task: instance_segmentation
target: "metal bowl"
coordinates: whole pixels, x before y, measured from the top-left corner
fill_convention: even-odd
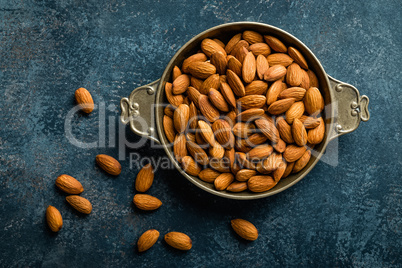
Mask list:
[[[129,123],[132,131],[153,141],[152,146],[161,146],[180,173],[195,185],[208,192],[221,197],[241,200],[258,199],[276,194],[294,185],[309,173],[322,156],[329,142],[339,136],[353,131],[359,126],[360,122],[369,120],[368,104],[369,100],[367,96],[360,96],[359,91],[353,86],[337,80],[327,75],[319,61],[307,46],[295,37],[287,32],[271,25],[253,22],[234,22],[213,27],[195,36],[183,46],[179,50],[172,58],[168,64],[161,78],[147,85],[134,89],[128,98],[121,98],[121,121],[125,124]],[[236,193],[215,190],[214,186],[184,172],[179,163],[175,160],[172,149],[164,133],[162,124],[164,104],[168,103],[164,93],[164,86],[165,82],[171,81],[172,68],[176,65],[181,66],[184,59],[199,50],[201,41],[206,38],[218,38],[226,43],[233,35],[246,30],[252,30],[265,35],[271,35],[278,38],[288,46],[292,46],[298,49],[305,57],[311,70],[315,72],[320,84],[320,89],[325,102],[323,117],[326,124],[326,131],[323,141],[315,147],[309,162],[303,170],[279,181],[277,185],[269,191],[261,193],[245,192]]]

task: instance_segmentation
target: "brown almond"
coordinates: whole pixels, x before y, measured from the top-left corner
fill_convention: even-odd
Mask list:
[[[313,129],[320,125],[320,118],[311,117],[311,116],[302,115],[300,118],[301,123],[302,122],[306,129]]]
[[[199,102],[199,108],[202,114],[209,122],[213,122],[219,118],[220,114],[218,110],[213,106],[206,95],[200,95],[198,102]]]
[[[224,156],[225,152],[225,149],[217,142],[216,141],[214,145],[209,147],[209,155],[213,158],[220,159]]]
[[[86,214],[90,214],[92,210],[92,205],[88,199],[87,201],[87,199],[77,195],[71,195],[66,197],[66,201],[75,209],[80,212]]]
[[[240,169],[236,174],[236,180],[241,181],[245,181],[249,180],[249,179],[257,174],[257,171],[250,169]]]
[[[141,235],[137,242],[137,247],[139,252],[143,252],[151,248],[157,241],[160,235],[159,231],[158,231],[154,229],[150,229],[152,230],[148,230]]]
[[[169,117],[165,115],[163,118],[163,122],[164,132],[166,136],[166,137],[171,144],[174,141],[176,133],[173,122],[172,118]]]
[[[178,106],[174,113],[173,121],[175,129],[178,133],[181,133],[185,131],[186,130],[189,119],[189,114],[190,110],[189,106],[185,104],[182,104]]]
[[[259,173],[266,174],[268,174],[276,170],[281,164],[283,162],[282,155],[275,152],[274,152],[271,154],[266,158],[257,164],[256,169]]]
[[[289,163],[288,161],[284,174],[283,173],[282,178],[284,178],[288,177],[291,173],[295,164],[295,162],[291,162]]]
[[[186,156],[182,158],[182,162],[181,162],[183,170],[187,173],[193,176],[199,176],[197,175],[201,172],[201,168],[194,159],[190,156]]]
[[[242,69],[242,77],[245,83],[250,83],[254,80],[256,73],[256,60],[254,55],[252,52],[248,52],[243,62]]]
[[[250,123],[239,122],[235,124],[233,128],[233,134],[238,137],[242,138],[246,138],[254,132],[255,126],[254,125]]]
[[[225,190],[234,180],[234,177],[232,173],[221,173],[214,181],[214,185],[216,190],[221,191]]]
[[[325,124],[321,116],[319,119],[320,123],[317,127],[308,131],[307,140],[309,143],[314,144],[319,144],[323,140],[325,133]]]
[[[142,168],[139,172],[136,177],[135,185],[135,189],[139,192],[145,192],[148,190],[149,190],[153,183],[154,177],[154,171],[152,166],[151,163],[149,163],[143,167]]]
[[[175,95],[184,93],[190,85],[190,77],[186,74],[182,74],[173,81],[173,94],[175,94]]]
[[[259,175],[251,177],[247,182],[249,190],[253,192],[264,192],[269,190],[275,186],[276,184],[275,180],[270,176],[266,175]]]
[[[192,76],[191,75],[190,81],[190,85],[196,89],[198,90],[200,89],[203,82],[203,80],[196,78]]]
[[[241,167],[247,169],[255,169],[255,164],[247,159],[247,155],[245,153],[241,152],[236,152],[235,155],[235,160],[239,165]]]
[[[296,173],[300,171],[306,166],[309,161],[311,157],[311,152],[312,151],[308,150],[302,155],[302,157],[296,161],[292,171],[294,173]]]
[[[179,133],[181,134],[177,134],[174,141],[173,150],[176,160],[180,163],[183,157],[187,156],[186,142],[186,138],[184,133]]]
[[[318,79],[314,72],[311,70],[307,70],[307,71],[309,78],[310,86],[308,87],[314,87],[319,88],[319,84]]]
[[[264,76],[264,80],[272,82],[277,80],[280,79],[286,75],[286,69],[284,66],[280,65],[273,65],[265,72]]]
[[[254,147],[260,144],[261,144],[265,143],[268,139],[267,136],[261,133],[253,133],[246,139],[245,144],[247,146]],[[248,149],[247,153],[249,151]]]
[[[243,32],[242,37],[245,40],[249,43],[251,44],[260,43],[264,42],[263,36],[259,33],[254,31],[247,30]]]
[[[287,67],[293,63],[293,59],[288,55],[283,53],[273,53],[275,54],[270,54],[267,58],[267,59],[269,66],[280,65]]]
[[[147,194],[136,194],[133,199],[133,203],[134,203],[136,207],[142,210],[149,211],[158,209],[162,204],[162,202],[157,198]]]
[[[216,73],[216,67],[210,63],[206,62],[197,61],[190,63],[188,67],[188,70],[191,75],[199,79],[205,79],[212,75]]]
[[[304,99],[305,108],[307,113],[311,115],[320,113],[324,108],[324,100],[318,88],[312,87],[306,91],[306,93]]]
[[[278,97],[282,90],[282,82],[279,80],[278,80],[273,83],[272,83],[267,92],[266,98],[267,100],[267,104],[270,105],[276,101],[277,101]]]
[[[218,74],[223,75],[226,73],[227,65],[226,55],[225,55],[220,52],[215,52],[217,53],[212,54],[210,63],[211,62],[216,68],[216,70]]]
[[[299,87],[290,87],[280,92],[280,93],[278,96],[279,99],[291,98],[295,98],[296,101],[298,101],[302,100],[306,92],[307,91],[303,88]]]
[[[264,116],[265,111],[263,109],[253,108],[244,111],[237,115],[236,119],[237,121],[241,121],[245,122],[250,121],[253,119],[255,119],[260,118],[263,114]]]
[[[182,76],[182,72],[178,66],[174,66],[174,67],[172,71],[172,81],[175,81],[181,74]]]
[[[94,108],[94,102],[91,95],[87,89],[83,88],[78,88],[75,92],[75,99],[77,103],[80,107],[83,112],[88,113],[88,114],[92,112]]]
[[[209,160],[207,155],[206,153],[201,146],[196,143],[192,141],[187,140],[186,145],[188,151],[195,161],[202,165],[207,165]]]
[[[295,99],[293,98],[288,98],[286,99],[278,100],[274,102],[268,107],[268,111],[269,113],[274,115],[278,115],[285,112],[292,106],[295,101]]]
[[[234,138],[233,133],[232,133],[230,124],[225,120],[221,119],[217,119],[212,125],[212,129],[218,143],[222,145],[225,149],[229,149],[233,147],[234,145]]]
[[[232,192],[241,192],[247,190],[247,183],[245,182],[241,182],[235,181],[229,185],[226,189],[227,191]]]
[[[245,94],[248,95],[266,95],[268,87],[268,83],[265,82],[260,80],[257,80],[253,81],[245,87]]]
[[[184,100],[183,95],[174,95],[173,92],[173,87],[172,83],[166,82],[165,87],[165,94],[168,101],[173,107],[177,107],[181,104],[182,104]]]
[[[203,53],[197,53],[193,55],[184,60],[182,66],[182,71],[185,73],[189,73],[189,66],[194,62],[204,62],[207,60],[207,56]]]
[[[241,47],[237,52],[235,55],[235,56],[239,61],[239,62],[243,64],[246,57],[249,52],[249,50],[245,47]]]
[[[265,56],[261,55],[258,55],[256,61],[256,70],[258,78],[262,80],[263,78],[264,80],[264,75],[267,71],[269,69],[269,65],[267,60]]]
[[[199,98],[202,94],[195,88],[191,86],[189,88],[188,86],[187,92],[188,96],[192,102],[197,106],[195,107],[199,107]]]
[[[299,119],[295,118],[292,125],[292,135],[296,144],[300,146],[304,146],[307,142],[307,133],[305,128],[303,124]]]
[[[84,189],[81,183],[77,180],[71,176],[65,174],[61,174],[63,175],[58,176],[55,183],[58,188],[66,193],[71,194],[79,194],[83,192],[85,190]]]
[[[173,118],[173,116],[175,108],[170,104],[168,104],[164,109],[164,114],[169,117],[172,118]]]
[[[279,132],[275,125],[272,121],[268,120],[264,119],[266,118],[263,118],[255,120],[255,124],[257,127],[261,132],[263,134],[270,140],[275,143],[278,142],[280,135],[279,137]]]
[[[202,120],[198,120],[198,125],[201,135],[206,142],[211,146],[213,146],[215,142],[214,134],[210,125],[206,122]]]
[[[243,83],[239,77],[231,70],[227,70],[227,77],[228,83],[233,91],[234,94],[240,97],[245,96],[245,89]]]
[[[272,175],[273,175],[273,178],[276,183],[279,182],[279,181],[283,176],[286,170],[287,166],[288,165],[284,162],[282,162],[278,168],[274,171]]]
[[[278,117],[276,121],[276,125],[280,135],[281,139],[283,139],[285,142],[290,144],[294,142],[294,140],[291,131],[291,127],[286,121],[283,117]]]
[[[217,89],[219,88],[220,84],[219,74],[214,74],[210,76],[202,83],[202,84],[199,90],[201,94],[203,94],[207,95],[210,89],[210,88]]]
[[[293,123],[294,119],[299,118],[303,115],[304,111],[305,111],[304,104],[302,101],[297,101],[299,102],[295,102],[286,112],[285,116],[288,123],[291,124]]]
[[[249,43],[248,42],[244,40],[240,40],[233,48],[231,52],[229,53],[232,55],[236,57],[236,55],[237,55],[239,51],[243,50],[243,47],[247,49],[248,49],[249,45]]]
[[[291,144],[289,145],[288,145],[284,153],[283,154],[284,159],[288,162],[294,162],[298,160],[304,153],[306,151],[306,147],[304,146],[301,147],[296,145]]]
[[[223,48],[225,48],[225,44],[220,40],[216,38],[214,38],[213,41],[214,41],[220,46]]]
[[[290,57],[292,57],[297,64],[304,69],[308,69],[308,65],[307,62],[304,57],[297,49],[293,47],[289,47],[288,49],[288,53]]]
[[[245,96],[240,98],[237,102],[237,107],[240,107],[241,110],[245,110],[255,108],[260,108],[264,106],[266,102],[266,97],[262,95],[247,95]]]
[[[241,33],[234,35],[229,41],[226,45],[225,48],[226,53],[230,54],[232,50],[235,46],[241,39],[242,35]]]
[[[225,99],[228,104],[233,107],[236,107],[236,99],[232,90],[229,85],[230,84],[225,83],[221,83],[220,86],[220,90],[222,95]]]
[[[198,110],[194,102],[191,102],[190,106],[189,107],[189,118],[188,123],[190,131],[191,130],[195,130],[197,128],[198,124]]]
[[[121,172],[121,166],[119,162],[114,158],[110,156],[104,154],[100,154],[96,156],[96,161],[99,167],[103,169],[106,172],[112,175],[118,176]]]
[[[211,168],[207,168],[203,170],[198,174],[198,176],[199,178],[204,181],[209,183],[213,183],[214,181],[221,173]]]
[[[49,205],[46,210],[46,220],[49,227],[53,232],[57,232],[60,231],[63,225],[63,222],[62,217],[58,209],[50,205]]]
[[[302,81],[300,87],[301,87],[307,90],[310,86],[310,79],[308,74],[306,70],[302,69],[301,70],[302,75],[303,73],[302,77]]]
[[[277,152],[282,153],[285,151],[287,144],[281,139],[279,139],[277,143],[273,143],[272,145]]]
[[[227,69],[229,69],[233,71],[236,75],[240,77],[242,74],[242,63],[236,58],[232,56],[231,56],[228,61],[227,65]]]
[[[191,249],[192,247],[192,241],[189,236],[183,233],[179,232],[168,232],[164,237],[165,242],[172,247],[177,249],[180,250],[186,251]]]
[[[201,43],[201,50],[209,57],[211,57],[213,53],[219,52],[226,56],[226,52],[224,48],[221,47],[218,43],[211,39],[207,38],[205,38]]]
[[[264,37],[265,42],[269,45],[271,49],[277,52],[287,53],[287,47],[277,38],[272,36],[266,35]]]
[[[262,144],[255,147],[246,154],[248,159],[251,160],[260,160],[265,158],[269,156],[273,151],[273,147],[270,145],[266,144]]]
[[[286,80],[287,84],[291,86],[296,87],[300,86],[301,82],[302,82],[303,76],[302,70],[298,64],[297,63],[293,63],[287,67]]]
[[[262,55],[266,60],[266,58],[271,52],[271,50],[269,46],[265,43],[256,43],[249,46],[249,50],[257,57],[257,56]]]
[[[213,88],[210,88],[208,94],[209,99],[212,104],[219,110],[223,112],[227,112],[229,111],[229,107],[225,99],[219,91]]]

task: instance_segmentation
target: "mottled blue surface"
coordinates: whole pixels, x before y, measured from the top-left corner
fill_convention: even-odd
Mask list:
[[[318,266],[401,267],[402,253],[401,109],[402,16],[400,0],[335,1],[325,0],[288,1],[154,1],[52,1],[0,0],[0,7],[0,252],[0,266],[87,267],[157,266],[224,267]],[[339,160],[337,167],[320,162],[307,177],[293,187],[273,197],[249,202],[222,199],[203,192],[185,180],[174,170],[157,172],[154,184],[149,192],[162,200],[163,206],[156,212],[143,213],[133,207],[134,181],[138,168],[129,168],[128,149],[126,159],[122,160],[123,172],[118,178],[108,176],[95,165],[95,155],[102,153],[118,156],[117,146],[109,146],[109,133],[104,148],[79,148],[71,144],[65,135],[64,121],[67,114],[74,105],[73,95],[75,88],[84,87],[90,90],[96,103],[105,103],[108,121],[100,124],[101,131],[118,130],[119,101],[136,87],[150,82],[160,77],[171,56],[189,39],[203,30],[222,23],[242,20],[264,22],[281,28],[293,34],[306,44],[321,61],[327,73],[356,87],[370,98],[371,119],[352,133],[338,138]],[[193,249],[185,253],[171,249],[160,239],[152,249],[139,255],[134,248],[141,233],[150,228],[158,229],[162,235],[173,230],[185,232],[193,239]],[[93,202],[93,213],[82,217],[66,204],[64,194],[55,188],[54,181],[62,173],[70,174],[81,181],[86,191],[81,195]],[[73,134],[82,141],[90,142],[98,139],[100,108],[88,117],[77,113],[73,118]],[[251,244],[240,240],[230,228],[230,220],[237,217],[251,220],[260,231],[260,238]],[[61,211],[64,221],[63,229],[56,235],[51,233],[45,223],[45,210],[50,203]],[[153,150],[147,145],[136,151],[143,157],[163,157],[163,150]],[[131,142],[139,139],[126,128],[125,134]]]

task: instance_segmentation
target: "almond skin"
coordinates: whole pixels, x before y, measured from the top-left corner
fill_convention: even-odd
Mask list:
[[[246,138],[254,132],[255,126],[254,125],[250,123],[239,122],[235,124],[233,128],[233,134],[238,137],[242,138]]]
[[[172,71],[172,81],[175,81],[181,74],[182,76],[182,73],[179,67],[178,66],[174,66],[173,70]]]
[[[304,107],[304,103],[302,101],[298,101],[293,104],[292,105],[285,114],[286,120],[291,125],[296,118],[300,118],[304,113],[305,109]]]
[[[245,83],[250,83],[254,80],[256,73],[256,60],[254,55],[252,52],[248,52],[243,62],[242,69],[242,77]]]
[[[152,166],[151,163],[149,163],[143,167],[139,172],[137,175],[135,183],[135,189],[139,192],[145,192],[151,188],[154,178],[154,171]]]
[[[236,107],[236,99],[232,90],[229,85],[230,84],[225,83],[221,83],[220,86],[221,93],[222,95],[225,99],[228,104],[232,107]]]
[[[168,232],[164,237],[165,242],[172,247],[177,249],[180,250],[186,251],[191,249],[192,247],[192,241],[189,236],[183,233],[179,232]]]
[[[304,146],[307,142],[307,133],[305,128],[303,124],[299,119],[295,118],[292,125],[292,135],[294,139],[296,144],[300,146]]]
[[[302,69],[300,67],[297,63],[292,63],[292,64],[288,66],[286,76],[286,81],[290,86],[297,87],[301,85],[303,77]]]
[[[239,181],[245,181],[249,180],[249,179],[257,174],[257,171],[250,169],[240,169],[236,174],[236,180]]]
[[[216,139],[220,145],[221,144],[225,149],[229,149],[233,148],[234,144],[234,138],[230,125],[227,121],[222,119],[217,119],[212,125],[212,129]]]
[[[268,111],[269,113],[274,115],[278,115],[285,112],[292,106],[295,101],[295,99],[293,98],[288,98],[286,99],[278,100],[273,103],[268,107]]]
[[[184,93],[190,85],[190,79],[188,75],[186,74],[182,74],[173,81],[173,94],[175,94],[175,95]]]
[[[313,129],[320,125],[320,118],[317,118],[309,116],[304,115],[299,118],[300,120],[304,125],[306,129]]]
[[[181,104],[182,104],[184,100],[183,95],[179,94],[180,95],[174,95],[173,92],[173,87],[172,83],[166,82],[165,87],[165,95],[168,101],[173,107],[177,107]]]
[[[282,174],[282,178],[284,178],[288,177],[291,173],[294,167],[295,163],[296,162],[290,162],[292,163],[287,162],[287,165],[283,175]]]
[[[256,69],[258,77],[258,78],[262,80],[264,78],[264,74],[266,73],[269,68],[269,64],[265,56],[261,55],[258,55],[256,61]]]
[[[255,123],[257,127],[261,132],[263,134],[270,140],[275,143],[278,142],[280,135],[279,137],[279,132],[274,123],[269,120],[267,120],[262,118],[256,120]]]
[[[186,144],[187,144],[187,149],[190,154],[194,159],[197,162],[202,165],[207,165],[209,160],[207,155],[203,149],[196,143],[188,140]]]
[[[276,170],[282,163],[283,162],[282,155],[274,152],[275,153],[270,154],[267,158],[262,161],[258,163],[256,167],[257,171],[263,174],[268,174]]]
[[[242,35],[242,38],[247,41],[247,42],[251,44],[260,43],[264,42],[263,36],[257,32],[253,31],[246,30],[248,31],[244,31]]]
[[[189,73],[189,67],[193,62],[197,62],[197,61],[201,62],[205,62],[207,60],[207,56],[203,53],[198,53],[189,57],[183,61],[182,67],[182,71],[185,73]]]
[[[230,41],[226,44],[225,49],[225,51],[229,54],[235,46],[241,39],[242,38],[242,34],[240,33],[235,35],[229,40]]]
[[[280,93],[278,96],[279,99],[291,98],[295,98],[296,101],[300,101],[303,99],[306,92],[307,91],[303,88],[299,87],[290,87],[292,88],[288,88],[280,92]]]
[[[293,47],[289,47],[288,49],[288,53],[290,57],[292,57],[297,64],[304,69],[308,69],[308,65],[307,62],[303,56],[297,49]]]
[[[223,112],[227,112],[229,111],[229,107],[227,103],[221,93],[217,90],[213,88],[211,88],[210,90],[209,88],[208,96],[211,103],[219,110]]]
[[[271,49],[277,52],[287,53],[287,47],[277,38],[272,36],[266,35],[264,37],[265,42],[269,45]]]
[[[174,142],[173,149],[174,154],[177,161],[178,161],[180,164],[183,157],[187,156],[186,142],[186,138],[184,133],[180,133],[182,134],[177,134]]]
[[[50,205],[49,205],[47,209],[46,210],[46,220],[49,227],[53,232],[57,232],[60,231],[63,225],[63,222],[62,217],[58,209]]]
[[[201,167],[195,161],[191,156],[186,156],[182,158],[182,164],[181,162],[184,171],[189,174],[193,176],[198,176],[198,175],[201,171]]]
[[[149,211],[158,209],[162,204],[162,202],[157,198],[150,195],[144,194],[136,194],[133,199],[133,203],[137,206],[136,207],[142,210]]]
[[[58,188],[66,193],[71,194],[79,194],[83,192],[85,190],[84,189],[81,183],[77,180],[71,176],[64,174],[62,174],[57,178],[55,183]]]
[[[294,173],[296,173],[300,171],[306,166],[309,161],[311,157],[311,152],[312,151],[308,150],[302,155],[302,157],[296,161],[292,171]]]
[[[214,134],[210,125],[204,121],[203,120],[199,120],[198,123],[198,125],[201,135],[206,142],[211,146],[213,146],[215,143],[215,139]]]
[[[209,122],[213,122],[219,118],[220,114],[217,108],[214,107],[216,106],[213,106],[206,95],[200,95],[199,100],[199,108],[202,114]]]
[[[231,221],[231,225],[233,229],[238,235],[244,239],[251,241],[253,241],[257,239],[259,234],[257,228],[250,222],[243,219],[235,219]]]
[[[199,107],[199,98],[202,94],[195,88],[191,86],[189,88],[188,86],[187,92],[188,96],[193,103],[194,103],[197,108]]]
[[[252,108],[253,109],[249,109],[245,111],[244,111],[237,115],[236,119],[237,121],[241,121],[246,122],[252,119],[256,119],[261,117],[266,112],[262,109]]]
[[[75,209],[80,212],[86,214],[90,214],[92,210],[92,205],[88,199],[87,201],[87,199],[77,195],[71,195],[66,197],[66,201]]]
[[[318,88],[312,87],[311,86],[306,92],[304,100],[305,108],[307,113],[311,115],[313,115],[321,112],[324,108],[324,100]]]
[[[198,174],[198,176],[199,178],[204,181],[209,183],[213,183],[214,181],[221,173],[211,168],[207,168],[203,170]]]
[[[80,106],[82,111],[88,114],[92,112],[94,108],[94,102],[91,95],[87,89],[83,88],[78,88],[75,92],[75,98],[78,105]]]
[[[289,144],[283,154],[284,159],[288,162],[294,162],[298,160],[304,154],[306,150],[306,148],[307,147],[303,146],[302,147],[291,144],[290,146]]]
[[[168,104],[164,109],[164,114],[169,117],[172,118],[173,118],[173,116],[175,108],[170,104]]]
[[[308,87],[314,87],[319,88],[319,84],[318,79],[314,72],[310,70],[307,70],[307,73],[309,77],[310,86]]]
[[[216,143],[214,145],[209,147],[209,155],[213,158],[220,159],[224,156],[225,150],[218,142],[214,142]]]
[[[309,143],[314,144],[319,144],[323,140],[325,133],[325,124],[321,116],[319,119],[320,123],[317,127],[308,131],[307,140]]]
[[[245,87],[245,92],[246,96],[249,95],[266,95],[268,87],[268,83],[260,80],[257,80],[253,81]]]
[[[118,175],[121,173],[121,166],[119,162],[114,158],[110,156],[104,154],[100,154],[96,156],[96,161],[99,167],[103,169],[103,170],[111,175],[117,176]]]
[[[211,57],[213,53],[219,52],[226,56],[226,51],[216,42],[211,39],[205,38],[201,43],[201,50],[209,57]]]
[[[143,252],[151,248],[157,241],[160,235],[159,231],[158,231],[154,229],[150,229],[142,234],[138,240],[137,245],[138,250],[139,252]]]
[[[202,83],[202,84],[199,90],[201,94],[207,95],[210,89],[210,88],[217,89],[219,88],[220,84],[219,74],[214,74],[210,76]]]
[[[255,108],[260,108],[264,106],[266,102],[266,97],[262,95],[246,95],[248,96],[241,97],[237,102],[237,107],[240,107],[241,110],[245,110]]]
[[[169,116],[164,115],[163,120],[163,125],[165,134],[170,143],[171,143],[174,141],[176,133],[173,122],[172,118],[168,117]]]
[[[248,183],[248,189],[253,192],[264,192],[269,190],[275,186],[276,184],[275,180],[270,176],[264,175],[257,175],[259,176],[254,176],[249,179],[247,183]]]
[[[271,50],[269,46],[265,43],[256,43],[249,46],[249,49],[256,57],[260,55],[263,56],[266,60],[266,58],[271,52]]]
[[[258,160],[263,159],[267,157],[273,152],[273,148],[271,145],[267,144],[263,144],[255,147],[247,153],[247,158],[251,160]]]
[[[188,67],[188,70],[191,75],[199,79],[205,79],[212,75],[216,73],[216,67],[210,63],[206,62],[197,61],[190,63]]]
[[[276,125],[280,135],[281,139],[283,139],[286,143],[290,144],[294,142],[294,140],[291,131],[291,127],[286,121],[283,117],[278,117],[276,120]]]
[[[266,97],[267,101],[267,105],[270,105],[276,101],[277,101],[278,97],[282,91],[282,82],[279,80],[278,80],[273,83],[272,83],[267,92]]]
[[[268,69],[265,73],[264,76],[264,80],[272,82],[273,81],[275,81],[285,76],[287,71],[285,67],[281,65],[274,65]]]
[[[245,96],[245,88],[242,81],[241,80],[233,71],[229,70],[228,69],[226,74],[227,76],[228,83],[233,91],[235,95],[239,96],[240,97]]]
[[[236,181],[232,183],[227,187],[227,189],[225,190],[232,192],[241,192],[247,190],[247,183],[245,182],[240,182]]]
[[[213,64],[216,68],[217,73],[221,75],[224,75],[226,72],[227,66],[227,62],[226,57],[223,53],[219,52],[215,52],[217,53],[212,54],[211,59],[211,64]]]
[[[281,139],[279,139],[277,143],[273,143],[272,145],[277,152],[282,153],[285,151],[287,144]]]
[[[182,104],[178,106],[174,113],[173,121],[175,129],[178,133],[181,133],[185,131],[189,120],[189,114],[190,110],[189,106],[185,104]]]
[[[242,74],[242,63],[236,58],[232,56],[231,56],[228,61],[227,65],[227,69],[229,69],[233,71],[237,76],[241,76]]]
[[[234,180],[234,177],[232,173],[221,173],[214,181],[215,189],[219,191],[225,190]]]

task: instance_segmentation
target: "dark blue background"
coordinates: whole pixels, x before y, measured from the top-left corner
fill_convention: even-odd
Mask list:
[[[52,1],[0,0],[0,7],[0,218],[0,266],[86,267],[91,266],[188,266],[192,267],[257,266],[315,266],[396,267],[401,265],[402,241],[401,122],[401,64],[402,60],[401,3],[397,0],[338,1],[328,0],[287,1],[111,1]],[[293,187],[273,197],[249,202],[222,199],[203,192],[188,182],[176,170],[158,171],[150,193],[162,199],[163,206],[155,212],[143,213],[133,207],[134,181],[138,168],[129,169],[128,151],[122,163],[123,173],[117,178],[109,177],[94,164],[97,153],[106,153],[117,157],[119,150],[108,145],[109,134],[104,148],[83,149],[72,145],[65,136],[64,122],[67,114],[74,105],[73,93],[79,87],[85,87],[91,92],[96,103],[106,103],[107,124],[101,123],[101,129],[118,129],[119,101],[137,87],[159,78],[169,60],[180,47],[193,36],[215,25],[242,20],[264,22],[281,28],[293,34],[306,44],[321,61],[327,73],[356,87],[370,98],[371,119],[352,133],[338,138],[339,163],[335,166],[320,162],[307,177]],[[193,239],[193,249],[185,253],[171,249],[160,239],[151,250],[143,254],[135,252],[135,244],[141,233],[150,228],[158,229],[162,235],[173,230],[185,232]],[[62,173],[70,174],[81,181],[86,191],[81,195],[93,202],[93,213],[82,217],[66,204],[64,194],[55,188],[54,181]],[[73,119],[74,135],[82,141],[92,142],[98,138],[99,114],[99,108],[89,116],[75,115]],[[260,231],[260,238],[250,244],[239,239],[230,228],[230,220],[238,216],[252,221]],[[44,218],[46,207],[51,204],[61,211],[64,221],[63,228],[56,236],[49,231]],[[165,157],[163,150],[153,150],[147,145],[137,151],[142,157]],[[139,139],[127,129],[122,131],[131,142]]]

